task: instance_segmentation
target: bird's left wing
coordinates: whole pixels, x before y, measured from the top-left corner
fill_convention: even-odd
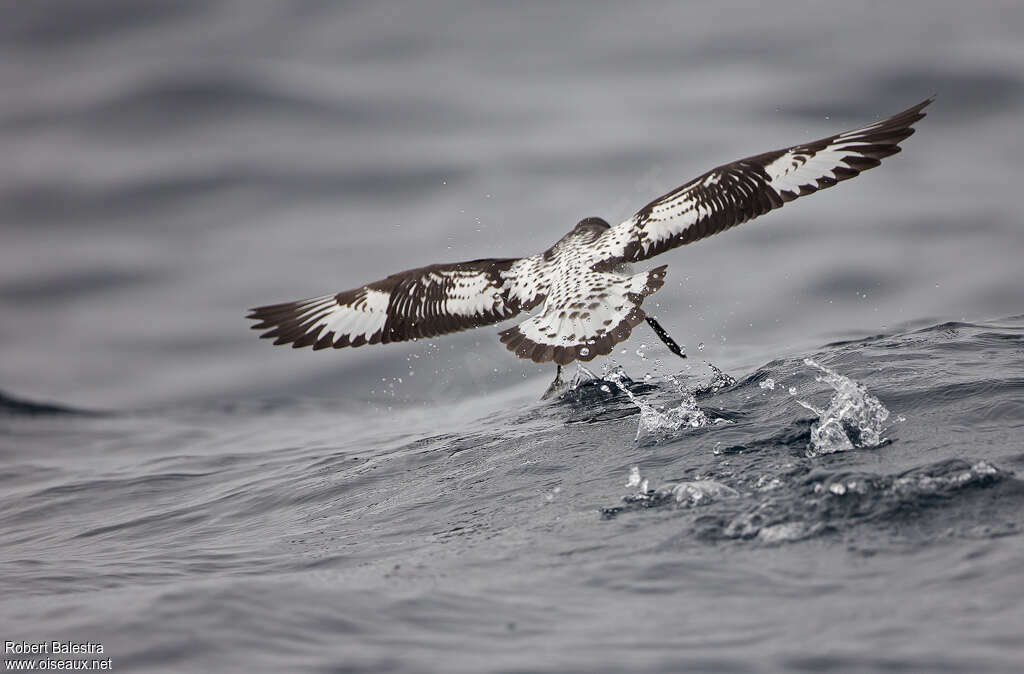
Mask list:
[[[807,143],[742,159],[716,168],[648,204],[628,220],[607,230],[596,244],[605,265],[644,260],[668,250],[715,234],[764,214],[788,202],[853,177],[863,171],[879,165],[882,159],[900,151],[899,143],[914,133],[913,124],[925,116],[922,110],[934,100],[928,99],[887,119],[850,131]]]
[[[536,288],[523,281],[528,275],[523,272],[533,263],[534,258],[513,259],[484,259],[458,263],[440,264],[404,271],[352,290],[303,300],[254,308],[247,317],[259,322],[252,329],[267,330],[260,337],[275,339],[274,344],[292,344],[293,348],[312,346],[314,350],[330,347],[339,348],[426,338],[500,322],[536,305],[543,297]]]

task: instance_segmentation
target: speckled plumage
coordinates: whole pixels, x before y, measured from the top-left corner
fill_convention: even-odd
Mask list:
[[[834,185],[880,164],[882,159],[900,151],[899,143],[914,132],[912,125],[923,117],[929,99],[889,118],[849,132],[724,164],[646,205],[629,219],[613,227],[599,218],[586,218],[546,252],[526,258],[484,259],[407,270],[353,290],[311,299],[256,308],[249,314],[264,337],[295,347],[337,348],[433,337],[465,329],[497,323],[540,306],[539,313],[500,333],[500,340],[518,357],[561,365],[610,353],[646,316],[641,306],[643,299],[663,286],[666,266],[634,274],[629,265],[738,225],[795,199]]]

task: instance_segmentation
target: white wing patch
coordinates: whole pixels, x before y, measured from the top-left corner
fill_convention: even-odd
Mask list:
[[[442,307],[443,313],[473,317],[478,316],[493,309],[501,300],[499,288],[490,283],[488,278],[479,274],[459,271],[436,272],[435,282],[443,284],[449,280],[448,288]]]
[[[847,157],[856,157],[856,140],[831,144],[822,150],[812,153],[790,150],[763,168],[769,179],[769,184],[780,196],[785,197],[784,192],[790,192],[794,197],[818,189],[818,183],[821,179],[836,181],[843,179],[836,170],[855,171],[854,167],[844,161]]]
[[[276,343],[294,342],[299,346],[312,345],[318,349],[332,346],[353,345],[379,342],[387,320],[387,312],[390,296],[388,292],[363,287],[351,295],[348,302],[339,303],[339,295],[326,295],[285,305],[277,305],[279,316],[267,316],[262,319],[279,325],[277,334],[268,335],[277,337]]]
[[[347,337],[350,342],[364,339],[368,342],[372,342],[375,335],[379,336],[385,325],[390,294],[382,291],[367,289],[364,295],[351,304],[339,304],[334,295],[319,299],[331,302],[324,310],[324,304],[318,304],[312,311],[323,311],[323,316],[310,328],[309,333],[315,335],[332,333],[336,336],[331,341],[332,347]]]

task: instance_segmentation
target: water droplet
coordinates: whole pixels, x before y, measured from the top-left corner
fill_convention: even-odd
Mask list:
[[[589,355],[590,351],[588,347],[581,347],[578,352],[580,356],[585,356]]]
[[[794,386],[790,386],[792,387],[789,387],[788,391],[790,395],[796,395],[797,391],[796,387]]]
[[[698,351],[703,351],[705,348],[705,344],[702,342],[700,342],[697,346]]]

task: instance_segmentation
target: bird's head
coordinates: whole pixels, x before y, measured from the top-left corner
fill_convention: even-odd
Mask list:
[[[610,227],[609,223],[603,219],[598,217],[587,217],[582,220],[575,226],[574,231],[577,232],[589,230],[600,232]]]

